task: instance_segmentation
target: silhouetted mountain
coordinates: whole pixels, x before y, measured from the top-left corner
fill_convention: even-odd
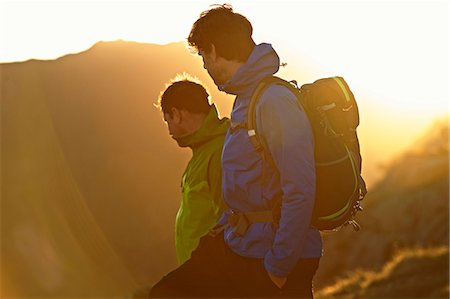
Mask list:
[[[232,102],[224,100],[203,68],[200,58],[190,54],[182,42],[163,46],[118,41],[98,43],[85,52],[68,55],[52,61],[31,60],[26,62],[1,64],[2,206],[2,295],[39,296],[97,296],[122,295],[138,284],[150,284],[176,266],[174,243],[174,221],[180,198],[180,177],[190,155],[190,150],[179,148],[169,136],[160,111],[154,107],[160,92],[168,81],[178,73],[187,72],[199,77],[208,87],[223,114],[230,110]],[[50,254],[55,264],[46,263],[46,254]]]
[[[334,281],[339,281],[341,277],[357,269],[380,271],[385,264],[397,254],[399,250],[415,248],[425,248],[449,245],[449,178],[448,121],[444,120],[435,123],[426,134],[417,141],[412,148],[390,164],[386,170],[386,176],[378,185],[373,187],[363,202],[365,210],[359,213],[357,218],[362,228],[360,232],[354,232],[349,226],[339,232],[324,235],[324,255],[316,279],[316,285],[322,287]],[[446,276],[448,282],[448,267]],[[446,275],[440,272],[436,275]],[[432,290],[428,290],[430,296]]]

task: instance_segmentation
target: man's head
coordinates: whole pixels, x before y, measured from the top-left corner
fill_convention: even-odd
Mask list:
[[[245,17],[233,11],[231,5],[226,4],[222,5],[216,5],[208,11],[201,13],[200,17],[193,25],[190,33],[188,39],[189,44],[195,52],[202,56],[205,68],[217,85],[223,84],[232,76],[239,66],[245,63],[253,50],[255,44],[252,38],[252,25]]]
[[[164,119],[168,125],[169,133],[175,138],[181,137],[195,132],[201,125],[203,121],[210,111],[211,107],[209,100],[209,94],[198,80],[186,74],[175,77],[161,94],[159,98],[159,106],[162,111]]]

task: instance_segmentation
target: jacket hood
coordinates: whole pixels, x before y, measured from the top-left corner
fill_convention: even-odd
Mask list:
[[[197,147],[210,140],[218,136],[225,135],[229,127],[230,122],[228,118],[219,119],[217,110],[214,104],[213,104],[209,113],[202,124],[200,128],[191,134],[173,139],[177,141],[178,145],[181,147],[188,147],[193,148]]]
[[[260,80],[275,73],[279,70],[280,62],[279,57],[273,48],[271,44],[263,43],[255,46],[251,54],[245,64],[241,66],[231,78],[226,82],[218,87],[220,90],[230,94],[239,95],[249,91],[253,91],[253,89]]]

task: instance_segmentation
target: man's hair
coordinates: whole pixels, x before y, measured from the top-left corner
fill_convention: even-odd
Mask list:
[[[160,93],[157,107],[161,109],[163,113],[167,113],[172,116],[171,108],[175,108],[188,111],[192,113],[197,113],[208,114],[211,108],[209,101],[209,95],[206,89],[198,79],[189,75],[189,74],[184,73],[178,75],[167,84],[165,90]]]
[[[209,10],[202,12],[199,19],[194,23],[188,38],[188,44],[194,52],[204,51],[208,54],[211,50],[211,46],[214,45],[216,50],[217,55],[228,60],[240,62],[246,62],[255,45],[252,36],[253,27],[246,17],[234,12],[232,6],[228,4],[222,5],[215,5]]]

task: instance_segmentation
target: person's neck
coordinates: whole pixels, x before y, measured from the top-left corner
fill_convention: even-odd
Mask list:
[[[183,136],[183,137],[194,133],[195,132],[201,127],[207,116],[208,115],[204,114],[198,113],[200,114],[192,114],[186,119],[185,128],[185,132],[186,132]]]
[[[244,63],[243,62],[229,61],[226,70],[227,78],[228,78],[227,80],[231,79],[238,70]]]

